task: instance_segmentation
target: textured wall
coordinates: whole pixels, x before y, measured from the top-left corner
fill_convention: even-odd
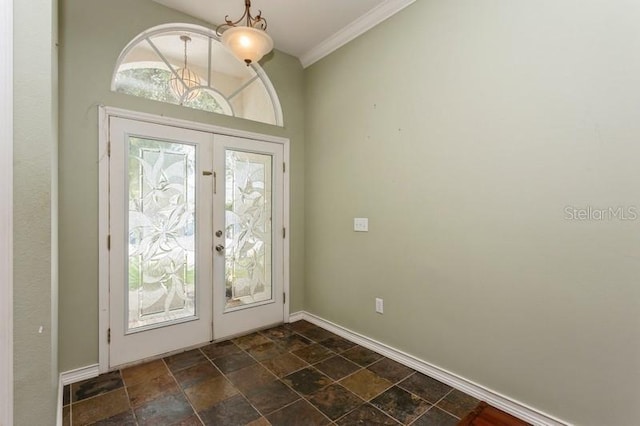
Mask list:
[[[637,423],[640,397],[640,285],[640,237],[639,220],[567,220],[566,207],[638,206],[640,111],[640,3],[631,0],[597,1],[421,0],[306,70],[306,255],[305,306],[311,312],[400,349],[555,416],[583,425],[629,425]],[[353,217],[369,217],[370,233],[353,233]],[[374,297],[384,297],[385,315],[374,314]]]
[[[57,357],[57,215],[57,49],[55,45],[57,30],[57,7],[55,1],[37,0],[30,2],[14,2],[14,245],[14,425],[55,425],[58,380]]]
[[[61,90],[60,115],[60,370],[64,371],[98,362],[98,137],[97,108],[100,104],[291,138],[292,223],[291,230],[292,253],[291,264],[291,312],[303,308],[304,249],[303,228],[304,151],[303,142],[303,72],[298,60],[277,51],[262,64],[279,96],[283,109],[285,124],[284,128],[193,110],[110,92],[111,76],[117,57],[128,42],[145,29],[161,24],[174,22],[201,23],[149,0],[126,1],[63,0],[60,14],[61,48],[60,64]]]

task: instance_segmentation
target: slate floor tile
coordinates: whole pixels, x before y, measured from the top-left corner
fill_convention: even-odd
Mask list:
[[[288,351],[288,349],[282,345],[276,343],[272,341],[250,348],[246,351],[254,358],[259,361],[263,361],[277,356]]]
[[[286,324],[227,341],[219,342],[99,376],[63,388],[62,426],[86,424],[124,426],[145,425],[174,426],[233,425],[262,426],[276,425],[307,426],[332,424],[337,426],[376,425],[446,426],[455,424],[476,407],[478,400],[405,366],[305,321],[293,324]]]
[[[167,373],[143,382],[141,382],[127,388],[128,397],[131,403],[132,407],[136,408],[154,399],[167,394],[179,392],[179,388],[173,377]]]
[[[296,332],[285,326],[280,326],[261,331],[259,332],[270,339],[279,339],[293,335]]]
[[[129,408],[129,410],[109,418],[92,423],[92,426],[138,426],[132,411]]]
[[[417,395],[433,405],[453,389],[451,387],[437,380],[417,372],[398,384],[399,386]]]
[[[260,414],[252,407],[242,395],[237,395],[219,403],[208,409],[199,413],[201,419],[206,426],[233,426],[244,425],[260,418]]]
[[[201,382],[221,375],[220,371],[209,361],[199,363],[187,368],[174,373],[173,374],[179,385],[184,389],[197,384]]]
[[[315,325],[305,320],[300,320],[302,321],[298,321],[288,324],[284,325],[298,333],[300,332],[312,329],[318,328],[320,328]]]
[[[233,341],[236,345],[242,349],[246,350],[256,346],[258,346],[272,341],[272,340],[259,333],[254,333],[249,335],[233,339]]]
[[[327,339],[332,338],[337,338],[338,336],[328,331],[321,328],[315,327],[317,328],[312,328],[298,332],[303,336],[316,342],[320,342]]]
[[[214,359],[213,362],[216,366],[219,369],[225,374],[230,372],[235,371],[248,366],[256,362],[251,356],[244,352],[240,352],[229,355],[223,356],[219,358]]]
[[[302,360],[298,357],[290,353],[286,353],[264,361],[261,363],[278,377],[283,377],[293,372],[308,366],[308,363]]]
[[[336,420],[364,403],[365,402],[353,393],[338,384],[333,384],[312,394],[309,400],[312,404],[332,420]]]
[[[213,360],[217,358],[241,352],[241,350],[236,344],[229,340],[217,343],[213,343],[200,349],[209,359]]]
[[[409,424],[425,412],[431,405],[420,398],[398,387],[394,386],[371,401],[372,405],[404,424]]]
[[[97,377],[72,384],[71,391],[71,401],[75,402],[107,393],[124,386],[120,371],[116,371],[102,374]]]
[[[480,401],[479,400],[464,393],[458,390],[454,389],[441,400],[437,404],[437,406],[459,418],[464,418],[469,413],[474,410]]]
[[[309,367],[293,373],[283,378],[284,382],[295,390],[304,395],[309,395],[326,386],[332,383],[331,379],[312,367]]]
[[[423,415],[415,421],[412,425],[419,426],[454,426],[458,424],[459,420],[455,417],[443,411],[436,407],[432,407]]]
[[[162,359],[149,362],[124,369],[121,372],[125,385],[129,387],[141,382],[142,382],[170,373]]]
[[[396,383],[406,378],[416,371],[388,358],[384,358],[367,367],[367,368],[380,376],[393,383]]]
[[[284,350],[292,352],[310,345],[312,341],[298,334],[287,336],[280,338],[274,339],[274,342],[281,346]]]
[[[321,361],[334,355],[334,353],[320,344],[316,343],[292,352],[292,353],[307,362],[311,364]]]
[[[401,425],[396,420],[390,417],[376,408],[369,404],[364,404],[359,407],[347,415],[343,417],[336,422],[338,426],[394,426]]]
[[[219,376],[199,383],[185,390],[186,395],[196,411],[202,411],[216,404],[237,394],[238,390],[223,376]]]
[[[174,372],[190,367],[198,363],[206,361],[206,358],[203,354],[198,348],[193,350],[187,351],[164,358],[164,360],[170,370]]]
[[[342,356],[359,365],[365,367],[381,359],[383,355],[380,355],[375,352],[360,346],[356,346],[340,354],[343,355]]]
[[[367,401],[381,393],[392,386],[392,383],[381,377],[369,370],[364,369],[355,373],[340,381],[340,383],[348,389]]]
[[[124,387],[89,399],[85,399],[71,405],[71,420],[73,425],[85,425],[109,418],[131,409],[129,403]]]
[[[139,425],[172,425],[182,421],[188,418],[194,414],[192,407],[181,393],[174,393],[153,400],[133,410]]]
[[[260,411],[264,415],[270,414],[272,412],[282,408],[300,398],[300,396],[280,381],[274,381],[264,385],[255,387],[246,393],[248,399],[254,407]]]
[[[361,367],[338,355],[336,355],[321,362],[315,365],[316,368],[334,380],[339,380],[353,373],[361,368]]]
[[[302,399],[301,399],[296,402],[284,408],[266,416],[267,420],[274,426],[298,426],[302,425],[307,426],[322,426],[330,424],[330,420],[308,402]]]
[[[227,374],[227,378],[233,383],[235,387],[245,394],[249,391],[256,387],[258,387],[277,380],[277,379],[273,374],[260,364],[255,364],[232,372]]]
[[[337,353],[342,352],[356,346],[356,344],[338,336],[335,336],[321,341],[320,344],[329,349]]]

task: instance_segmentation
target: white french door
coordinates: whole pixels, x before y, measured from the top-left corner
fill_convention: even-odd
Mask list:
[[[110,329],[109,366],[113,367],[211,340],[212,302],[211,283],[211,204],[212,178],[205,173],[211,170],[212,134],[112,117],[110,121],[110,296]]]
[[[283,286],[284,245],[281,233],[283,229],[283,148],[281,144],[258,141],[121,118],[111,117],[109,123],[110,150],[109,165],[109,337],[108,364],[110,368],[207,342],[228,337],[284,321]]]

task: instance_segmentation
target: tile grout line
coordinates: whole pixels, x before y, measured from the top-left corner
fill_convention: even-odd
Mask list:
[[[261,364],[257,359],[247,352],[257,363],[268,371],[275,376],[277,381],[279,381],[299,396],[299,398],[292,402],[280,408],[275,410],[268,414],[269,415],[282,410],[287,407],[291,406],[301,400],[306,402],[332,423],[332,420],[306,399],[305,396],[300,393],[287,384],[287,383]],[[285,353],[290,353],[308,364],[309,365],[293,372],[289,373],[287,376],[296,372],[314,366],[311,364],[294,354],[292,350]],[[303,337],[308,340],[313,341],[313,340],[301,335],[293,330],[293,333]],[[267,414],[261,417],[263,417],[268,421],[266,418]],[[270,337],[264,336],[268,339]],[[327,386],[320,388],[323,389]],[[259,413],[261,412],[256,409]]]
[[[127,397],[127,401],[133,417],[134,421],[136,425],[139,425],[138,419],[132,404],[131,399],[129,395],[128,385],[127,385],[122,372],[122,369],[119,369],[118,371],[122,380],[126,397]]]
[[[169,374],[172,378],[176,384],[181,393],[202,425],[204,425],[204,421],[203,421],[193,405],[192,401],[189,398],[184,389],[180,384],[175,377],[174,373],[169,367],[165,360],[165,358],[161,358],[162,361]],[[198,348],[196,349],[212,364],[213,364],[205,354]],[[186,369],[192,366],[184,368]],[[215,364],[214,367],[215,369]]]

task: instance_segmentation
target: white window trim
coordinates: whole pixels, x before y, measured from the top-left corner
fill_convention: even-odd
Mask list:
[[[139,34],[127,44],[118,57],[112,76],[111,87],[112,91],[116,92],[116,75],[121,65],[131,50],[144,40],[169,31],[179,33],[181,32],[197,34],[220,41],[220,38],[215,31],[198,25],[182,23],[172,23],[159,25],[148,29]],[[275,126],[284,127],[284,121],[282,107],[276,91],[266,73],[258,63],[253,63],[250,65],[254,70],[258,77],[262,82],[269,95],[274,109],[275,119]],[[214,87],[206,86],[210,90],[217,91]]]
[[[13,425],[13,219],[13,65],[13,0],[0,0],[0,135],[0,201],[0,375],[3,379],[0,383],[0,425],[4,426]]]
[[[284,202],[283,225],[286,229],[284,241],[284,259],[283,290],[286,295],[286,301],[284,309],[284,323],[289,322],[290,308],[290,176],[289,170],[290,152],[290,139],[251,132],[145,113],[110,107],[99,106],[99,142],[98,153],[99,175],[99,312],[99,373],[109,372],[109,344],[107,339],[109,327],[109,261],[108,239],[110,231],[109,220],[109,160],[108,156],[109,132],[109,122],[111,117],[117,117],[205,132],[283,144],[284,161],[287,166],[284,176]]]

